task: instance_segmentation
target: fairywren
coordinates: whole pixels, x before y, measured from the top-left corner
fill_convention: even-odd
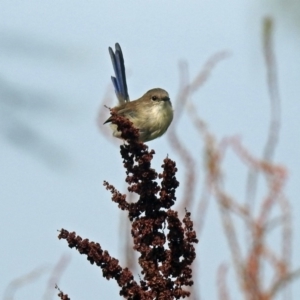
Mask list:
[[[124,59],[120,45],[116,42],[115,49],[115,53],[110,46],[109,51],[114,70],[115,77],[111,77],[119,104],[113,108],[118,114],[127,118],[132,122],[135,128],[139,129],[139,141],[144,142],[150,141],[163,135],[167,130],[173,119],[173,110],[169,95],[164,89],[158,88],[154,88],[146,92],[143,96],[136,100],[130,101],[127,88]],[[111,124],[110,125],[113,131],[113,136],[121,139],[121,134],[117,129],[117,125]],[[111,118],[108,118],[104,124],[111,122]]]

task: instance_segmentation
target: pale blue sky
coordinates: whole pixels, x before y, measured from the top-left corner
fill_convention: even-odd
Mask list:
[[[73,257],[58,286],[73,299],[119,299],[117,283],[104,280],[99,269],[88,264],[85,259],[56,238],[56,230],[62,228],[75,231],[81,236],[97,241],[115,257],[120,257],[120,213],[101,183],[106,179],[124,192],[124,175],[118,147],[99,134],[96,120],[102,99],[110,83],[112,68],[107,48],[118,41],[122,46],[128,74],[128,86],[131,99],[137,98],[148,89],[159,86],[167,90],[173,100],[178,90],[178,62],[183,59],[188,62],[191,77],[195,76],[207,59],[216,52],[226,50],[232,55],[217,66],[205,86],[191,99],[196,105],[199,113],[217,137],[239,135],[246,146],[255,154],[261,154],[266,137],[269,113],[269,103],[262,46],[261,26],[263,17],[270,14],[275,20],[275,49],[278,65],[279,85],[282,102],[282,129],[275,159],[289,169],[289,176],[286,191],[292,205],[294,226],[293,259],[294,265],[299,265],[300,225],[299,183],[300,173],[300,100],[300,44],[299,7],[294,2],[278,1],[272,4],[262,1],[131,1],[82,1],[76,0],[54,1],[14,1],[2,0],[0,6],[0,112],[1,116],[0,195],[1,242],[0,253],[0,297],[4,297],[5,288],[12,280],[29,272],[37,267],[47,265],[51,268],[64,253]],[[216,299],[216,270],[221,262],[231,262],[216,206],[213,202],[210,207],[197,255],[200,259],[200,286],[202,299]],[[148,144],[157,152],[153,163],[158,169],[167,154],[179,162],[178,179],[183,177],[183,167],[165,136]],[[16,299],[42,299],[49,272],[17,291]],[[202,145],[185,114],[181,121],[179,133],[186,144],[197,151],[200,162]],[[228,190],[238,197],[243,197],[244,173],[232,162],[234,176],[228,176]],[[293,287],[294,300],[300,297],[300,286],[298,281]],[[239,299],[236,287],[232,287],[232,299]],[[179,187],[178,199],[182,191]]]

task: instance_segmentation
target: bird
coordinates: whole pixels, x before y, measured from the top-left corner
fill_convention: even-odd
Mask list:
[[[130,101],[127,87],[124,58],[121,47],[118,42],[115,45],[115,53],[111,47],[108,47],[114,71],[115,77],[111,75],[111,78],[119,104],[112,109],[117,112],[117,114],[125,117],[133,123],[133,126],[139,130],[139,142],[147,142],[155,139],[163,135],[167,130],[173,119],[173,110],[170,98],[168,92],[161,88],[154,88],[149,90],[142,96],[136,100]],[[112,119],[110,116],[103,124],[110,123],[110,126],[113,132],[113,136],[122,139],[121,132],[117,130],[117,126],[111,123]]]

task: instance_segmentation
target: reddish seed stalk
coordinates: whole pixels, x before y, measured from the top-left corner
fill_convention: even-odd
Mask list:
[[[112,201],[117,202],[120,209],[128,211],[128,217],[132,225],[131,233],[134,245],[133,249],[140,253],[138,261],[142,269],[141,279],[136,283],[131,272],[128,268],[121,268],[118,260],[110,256],[108,252],[103,250],[99,243],[91,242],[87,239],[83,239],[74,232],[70,233],[64,229],[60,230],[59,238],[67,240],[69,247],[77,249],[80,254],[86,255],[91,264],[95,264],[102,269],[103,275],[106,279],[114,278],[120,287],[120,295],[127,299],[176,299],[188,297],[190,293],[185,287],[193,285],[191,265],[196,257],[195,249],[193,244],[198,242],[189,213],[187,211],[184,218],[181,222],[177,212],[171,209],[176,200],[175,192],[179,184],[175,176],[177,170],[175,162],[165,157],[162,167],[162,173],[158,174],[151,166],[151,161],[155,152],[148,150],[148,146],[138,141],[139,134],[138,130],[132,127],[132,123],[127,119],[118,115],[112,110],[112,123],[118,125],[118,130],[122,132],[122,137],[126,142],[120,148],[127,176],[125,180],[128,184],[128,191],[139,195],[138,201],[134,203],[126,202],[126,195],[122,194],[112,185],[105,181],[104,186],[112,193]],[[161,179],[160,185],[156,180]]]

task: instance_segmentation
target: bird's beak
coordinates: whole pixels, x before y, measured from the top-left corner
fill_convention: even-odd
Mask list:
[[[170,101],[170,98],[166,96],[167,97],[163,97],[162,100],[165,101]]]

